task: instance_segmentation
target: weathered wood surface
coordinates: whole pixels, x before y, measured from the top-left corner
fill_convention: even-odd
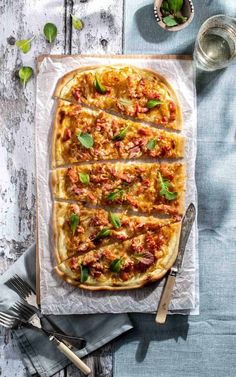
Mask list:
[[[67,53],[122,53],[122,45],[123,0],[106,0],[102,2],[95,0],[66,1],[54,0],[2,0],[0,4],[0,146],[0,167],[1,171],[0,192],[0,273],[4,272],[24,251],[34,240],[36,223],[35,214],[35,165],[34,132],[35,84],[35,80],[31,80],[23,90],[16,73],[21,65],[35,66],[34,58],[38,55],[44,53],[60,54]],[[0,356],[0,374],[5,377],[26,376],[27,374],[21,360],[19,351],[11,336],[10,332],[1,329]],[[88,363],[92,368],[94,377],[106,377],[111,375],[111,346],[107,346],[86,359]],[[46,21],[55,23],[58,29],[58,35],[56,41],[51,46],[46,42],[41,31]],[[26,39],[33,35],[36,37],[28,54],[22,54],[16,47],[14,42],[18,39]],[[71,22],[71,13],[82,19],[84,23],[84,29],[80,32],[72,29]],[[81,376],[77,369],[71,366],[56,376]]]

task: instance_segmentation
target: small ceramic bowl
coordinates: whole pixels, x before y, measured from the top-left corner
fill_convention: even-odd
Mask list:
[[[183,29],[189,25],[192,21],[194,16],[194,8],[193,4],[191,0],[184,0],[183,10],[183,14],[188,18],[187,21],[182,24],[177,25],[175,26],[169,27],[163,23],[162,18],[162,14],[160,9],[162,4],[163,0],[155,0],[154,3],[154,15],[160,27],[168,31],[178,31]]]

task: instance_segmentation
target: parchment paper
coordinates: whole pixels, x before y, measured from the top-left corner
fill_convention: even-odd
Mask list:
[[[162,74],[171,82],[179,97],[183,112],[184,124],[182,134],[186,136],[187,189],[186,194],[186,208],[191,201],[197,206],[197,200],[195,180],[196,134],[196,111],[195,72],[192,61],[193,60],[167,56],[94,56],[78,56],[56,56],[44,57],[41,62],[37,78],[36,121],[36,152],[38,223],[38,246],[40,273],[40,295],[41,305],[43,313],[64,314],[108,313],[135,312],[155,312],[157,307],[165,280],[140,289],[134,290],[108,292],[104,291],[96,292],[85,291],[71,286],[58,277],[53,270],[55,263],[52,245],[51,217],[52,213],[52,200],[49,182],[50,170],[52,122],[55,109],[55,101],[52,97],[58,79],[67,72],[82,66],[97,64],[105,65],[110,64],[124,64],[153,69]],[[177,278],[170,307],[170,312],[185,314],[198,314],[199,291],[197,237],[197,224],[195,223],[186,249],[183,267]]]

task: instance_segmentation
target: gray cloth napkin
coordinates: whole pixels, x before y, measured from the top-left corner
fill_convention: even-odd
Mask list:
[[[95,315],[81,315],[59,316],[49,316],[64,332],[73,335],[81,336],[86,339],[87,343],[85,348],[76,352],[80,358],[99,348],[121,334],[125,332],[133,327],[129,319],[128,315],[124,314],[115,315],[111,314],[97,314]],[[13,331],[22,352],[23,360],[30,375],[37,373],[41,376],[46,377],[51,376],[62,369],[71,362],[61,353],[57,349],[52,343],[50,343],[47,337],[36,330],[25,328]],[[0,310],[3,311],[7,309],[15,302],[19,300],[19,296],[3,283],[16,273],[29,282],[34,289],[35,287],[35,245],[34,243],[0,278],[1,295],[0,300]]]

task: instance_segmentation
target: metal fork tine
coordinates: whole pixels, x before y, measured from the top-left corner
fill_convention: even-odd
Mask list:
[[[35,311],[26,305],[20,302],[16,302],[12,307],[11,309],[12,309],[16,312],[21,315],[26,319],[28,320],[31,316],[35,314]]]
[[[18,282],[13,278],[12,278],[5,283],[9,288],[10,288],[16,291],[16,294],[17,292],[19,296],[23,298],[27,297],[28,293],[22,286],[20,286]]]
[[[27,289],[29,293],[33,293],[31,292],[35,293],[33,289],[26,281],[22,279],[19,275],[15,274],[14,276],[17,280],[22,286],[23,287],[25,287],[26,291]]]

